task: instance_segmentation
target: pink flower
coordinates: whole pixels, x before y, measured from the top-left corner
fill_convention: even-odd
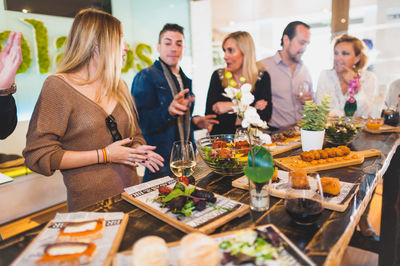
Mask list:
[[[348,100],[348,102],[353,103],[355,102],[355,98],[354,97],[350,97]]]

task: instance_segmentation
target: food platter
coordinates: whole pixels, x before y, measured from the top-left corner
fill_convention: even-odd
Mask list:
[[[327,209],[341,212],[345,211],[349,203],[353,196],[358,190],[359,184],[348,183],[340,181],[340,194],[336,196],[332,197],[325,197],[324,206]],[[278,170],[278,174],[279,182],[270,183],[269,189],[270,195],[280,198],[285,198],[288,185],[288,172],[280,170]],[[234,187],[248,190],[248,180],[246,176],[242,176],[232,182],[232,186]]]
[[[123,199],[163,221],[186,233],[193,232],[201,232],[207,234],[213,232],[216,228],[237,217],[240,217],[247,213],[250,209],[248,205],[235,201],[214,193],[217,200],[212,206],[208,205],[203,211],[195,211],[191,216],[179,216],[173,213],[167,208],[161,206],[155,199],[159,196],[158,188],[162,186],[167,186],[173,188],[177,182],[177,180],[168,176],[161,178],[124,189],[126,190],[122,194]]]
[[[273,224],[269,224],[251,228],[241,230],[231,231],[213,235],[210,236],[216,240],[218,244],[228,240],[235,236],[235,234],[245,232],[256,229],[262,231],[270,233],[276,233],[283,244],[283,248],[281,252],[283,258],[287,260],[289,265],[316,265],[310,259],[277,228]],[[182,248],[179,241],[176,242],[168,243],[168,251],[170,260],[168,265],[175,266],[179,265],[179,260],[181,253]],[[113,261],[113,266],[130,265],[132,260],[132,250],[127,250],[116,255]],[[223,258],[223,251],[220,247],[220,257]],[[254,265],[248,263],[246,264],[239,264],[242,265]],[[233,265],[232,263],[224,265]],[[276,265],[282,265],[277,263]]]
[[[300,156],[294,156],[274,159],[274,163],[279,167],[285,170],[294,170],[298,168],[301,168],[309,172],[325,170],[339,168],[354,165],[360,164],[364,162],[364,158],[377,156],[381,156],[381,151],[374,149],[368,149],[370,150],[356,151],[352,151],[345,159],[344,157],[330,158],[321,162],[316,161],[308,162],[301,160]]]
[[[16,259],[12,264],[24,266],[31,265],[37,265],[35,262],[42,257],[45,252],[46,246],[56,243],[58,237],[64,225],[69,222],[87,220],[100,219],[104,219],[104,226],[101,237],[91,242],[96,245],[97,250],[95,253],[92,260],[89,265],[110,265],[115,254],[116,254],[128,221],[128,215],[121,212],[100,213],[90,212],[74,212],[72,213],[58,213],[53,220],[50,221],[40,233]],[[55,265],[57,265],[56,261],[51,262]]]
[[[389,125],[383,124],[383,125],[378,128],[380,129],[370,129],[367,127],[364,128],[364,132],[365,131],[372,134],[390,133],[400,133],[400,127],[396,127]]]
[[[286,141],[282,142],[274,142],[270,145],[262,145],[270,151],[271,155],[275,155],[283,153],[301,147],[301,139],[299,135],[298,137],[288,138]]]

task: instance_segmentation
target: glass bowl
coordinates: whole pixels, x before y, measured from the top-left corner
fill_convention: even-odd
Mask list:
[[[377,130],[382,126],[384,122],[384,118],[369,118],[367,122],[366,121],[366,126],[368,129]]]
[[[340,119],[336,121],[328,121],[325,132],[325,140],[330,143],[334,145],[347,145],[351,143],[358,135],[364,127],[364,122],[361,120],[348,120],[350,119],[344,120]]]
[[[249,143],[245,140],[236,140],[234,134],[226,134],[224,135],[215,135],[204,137],[196,141],[196,145],[199,153],[202,158],[209,168],[210,168],[215,172],[224,175],[234,175],[243,174],[243,168],[247,166],[248,156],[250,149]]]

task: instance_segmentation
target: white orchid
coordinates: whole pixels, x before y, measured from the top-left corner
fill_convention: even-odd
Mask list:
[[[243,90],[242,92],[241,103],[244,105],[248,106],[254,102],[254,96],[253,94],[249,92],[250,93],[243,93]]]
[[[244,84],[240,86],[240,89],[236,89],[233,84],[237,84],[231,80],[232,76],[230,72],[226,72],[225,76],[228,80],[228,87],[224,89],[224,93],[222,95],[226,97],[231,99],[233,104],[233,109],[230,113],[236,113],[238,117],[242,119],[241,125],[243,128],[247,128],[250,134],[260,139],[264,143],[271,144],[271,139],[269,135],[264,133],[257,128],[268,128],[267,123],[261,119],[258,113],[256,108],[250,106],[255,100],[254,96],[251,91],[252,85],[248,83],[244,83],[245,79],[241,77],[239,82]]]
[[[228,87],[224,89],[224,93],[222,95],[231,99],[234,99],[240,91],[240,90],[237,89],[233,87]]]
[[[270,135],[265,133],[262,133],[259,137],[264,144],[272,144],[272,141]]]
[[[244,128],[246,128],[250,125],[263,128],[267,127],[267,125],[265,121],[261,120],[261,119],[255,108],[251,106],[248,106],[244,113],[243,121],[242,122],[242,127],[244,122],[244,125],[248,125]]]

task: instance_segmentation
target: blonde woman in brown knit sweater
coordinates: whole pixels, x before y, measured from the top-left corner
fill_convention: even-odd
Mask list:
[[[107,13],[91,9],[84,9],[77,14],[68,37],[64,54],[59,63],[57,74],[48,77],[44,84],[31,119],[27,135],[27,143],[23,153],[27,166],[36,172],[49,176],[56,170],[61,169],[67,190],[68,210],[74,211],[108,197],[121,193],[123,188],[140,183],[135,168],[140,163],[152,171],[157,171],[163,165],[161,156],[153,152],[156,147],[146,145],[136,120],[134,105],[130,92],[120,76],[123,58],[127,54],[123,42],[121,22]]]

